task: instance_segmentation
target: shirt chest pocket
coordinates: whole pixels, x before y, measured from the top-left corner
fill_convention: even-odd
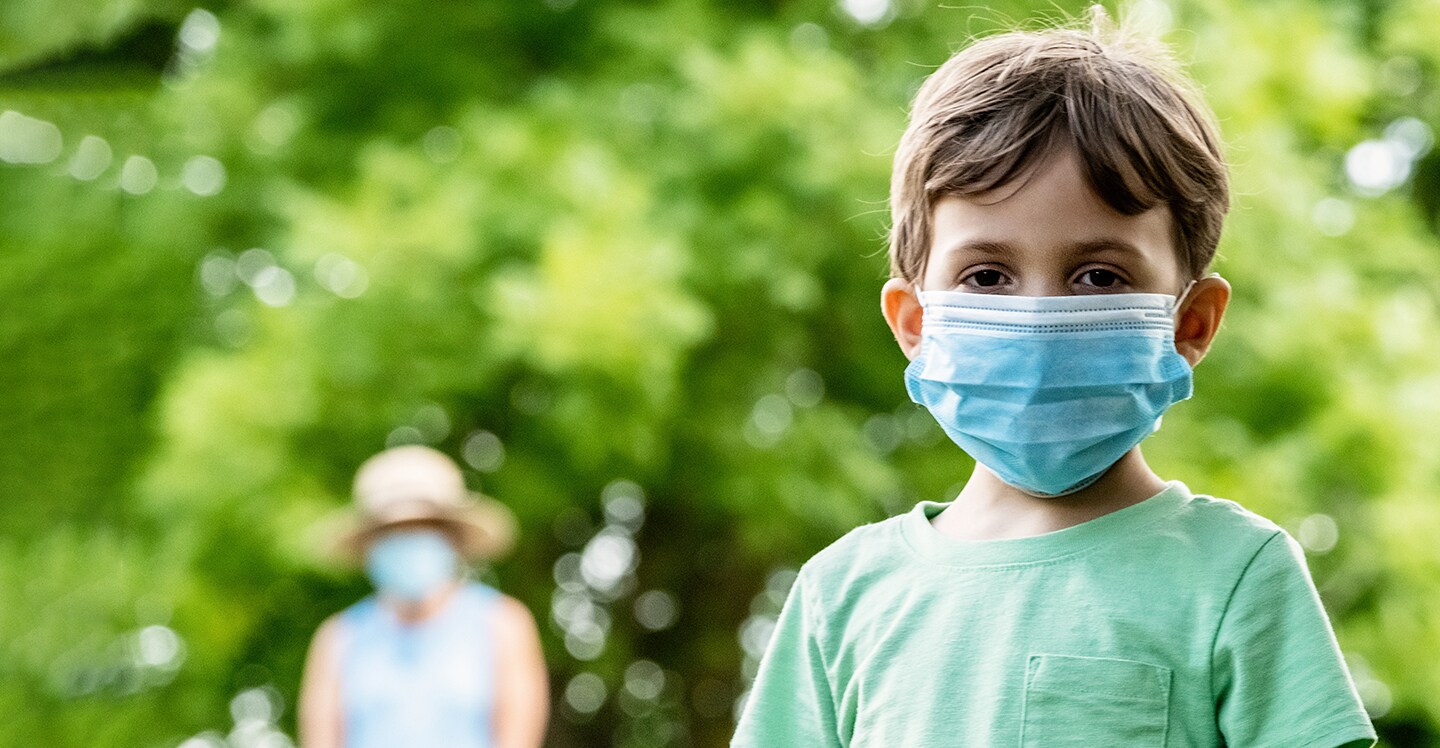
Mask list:
[[[1135,661],[1119,659],[1039,654],[1030,656],[1027,666],[1021,737],[1021,748],[1056,748],[1105,746],[1116,748],[1162,748],[1166,742],[1172,672],[1169,668]]]

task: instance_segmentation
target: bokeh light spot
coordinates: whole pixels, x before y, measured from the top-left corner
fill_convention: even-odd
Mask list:
[[[824,383],[819,374],[812,369],[801,368],[795,370],[787,377],[785,385],[785,392],[791,403],[800,408],[809,408],[818,405],[824,397]]]
[[[211,12],[202,8],[197,8],[189,13],[182,22],[177,35],[179,42],[190,51],[197,53],[207,53],[213,51],[219,40],[221,29],[220,20]]]
[[[890,18],[892,11],[892,6],[890,0],[840,0],[840,7],[848,15],[862,25],[874,27],[884,25]]]
[[[63,147],[63,139],[59,128],[52,123],[8,110],[0,114],[0,160],[16,164],[46,164],[58,158]]]
[[[665,683],[665,675],[662,669],[653,661],[641,659],[632,663],[625,669],[625,690],[638,699],[649,701],[657,699],[663,691]]]
[[[386,444],[387,448],[399,446],[421,444],[425,443],[424,436],[418,429],[410,425],[402,425],[392,430],[386,437]]]
[[[672,627],[678,618],[679,610],[678,602],[674,595],[666,591],[657,589],[644,592],[635,599],[633,607],[636,620],[643,628],[652,631],[659,631]]]
[[[1334,549],[1338,542],[1339,534],[1338,524],[1332,517],[1326,514],[1318,513],[1305,517],[1301,522],[1298,529],[1298,540],[1306,550],[1316,554],[1324,554]]]
[[[1402,147],[1390,140],[1366,140],[1352,147],[1347,153],[1345,159],[1345,171],[1353,186],[1364,195],[1378,196],[1404,183],[1410,172],[1410,162]]]
[[[174,669],[179,666],[185,655],[184,644],[176,632],[166,626],[152,625],[144,628],[137,634],[137,654],[138,664],[147,667],[166,669]]]
[[[226,171],[222,163],[213,157],[201,155],[190,158],[182,167],[181,182],[186,189],[199,196],[212,196],[218,194],[225,186],[227,179]]]
[[[497,435],[491,432],[483,430],[476,430],[466,437],[462,447],[462,457],[469,466],[480,472],[495,472],[505,463],[505,449],[503,443]]]
[[[252,288],[258,300],[271,307],[280,307],[288,305],[294,298],[296,291],[296,285],[294,277],[289,271],[274,265],[261,269],[255,276]]]
[[[594,673],[582,672],[573,677],[566,685],[564,693],[565,702],[572,709],[581,714],[592,714],[602,707],[608,695],[608,690],[602,678]]]
[[[337,296],[348,299],[358,298],[368,288],[369,282],[368,275],[362,265],[339,253],[328,253],[317,260],[314,270],[314,277],[321,286]]]
[[[634,541],[624,533],[612,532],[608,527],[589,541],[582,552],[581,569],[582,577],[591,588],[600,592],[610,592],[616,590],[622,579],[634,569],[638,561],[638,550]]]
[[[607,522],[635,531],[640,527],[644,519],[644,491],[639,485],[632,481],[621,479],[610,482],[602,491],[601,497]]]
[[[433,444],[440,442],[448,436],[451,430],[451,420],[449,415],[441,405],[432,402],[421,405],[416,411],[412,419],[412,423],[421,434],[426,443]]]
[[[772,393],[762,397],[755,403],[743,433],[747,441],[753,446],[760,448],[773,447],[793,422],[793,412],[791,404],[784,396]]]
[[[1427,123],[1415,117],[1402,117],[1390,123],[1384,131],[1385,140],[1396,145],[1408,160],[1413,161],[1425,156],[1430,150],[1434,142],[1433,132]]]
[[[222,297],[227,295],[235,289],[239,281],[236,271],[236,262],[228,253],[221,251],[212,251],[203,258],[198,267],[198,278],[201,286],[210,295],[216,297]]]
[[[287,144],[299,130],[300,120],[296,107],[287,102],[276,102],[261,110],[252,124],[253,137],[246,140],[252,150],[262,153],[271,152]]]
[[[122,166],[119,181],[120,188],[131,195],[142,195],[152,191],[158,182],[158,171],[153,161],[143,156],[137,155],[131,155]]]
[[[100,176],[113,163],[113,150],[107,141],[97,136],[89,135],[82,138],[68,164],[67,171],[73,178],[82,181],[92,181]]]
[[[247,285],[253,287],[258,283],[260,275],[269,268],[275,266],[276,262],[274,255],[267,250],[260,248],[250,248],[241,253],[236,260],[235,269],[238,278]]]

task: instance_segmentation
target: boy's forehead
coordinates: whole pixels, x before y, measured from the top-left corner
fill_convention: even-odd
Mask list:
[[[1043,251],[1048,254],[1063,254],[1062,250],[1089,249],[1144,255],[1150,262],[1178,264],[1173,220],[1167,207],[1162,205],[1136,215],[1124,215],[1109,205],[1092,188],[1075,151],[1065,147],[1037,161],[1034,167],[1010,182],[985,193],[971,196],[946,196],[937,201],[934,208],[931,262],[956,251],[990,253]]]

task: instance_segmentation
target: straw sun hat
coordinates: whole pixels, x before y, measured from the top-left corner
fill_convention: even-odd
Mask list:
[[[335,551],[342,558],[352,562],[360,562],[368,545],[379,533],[400,523],[425,522],[442,525],[451,532],[460,554],[468,559],[489,559],[505,554],[514,543],[515,518],[508,508],[491,498],[467,490],[460,468],[447,455],[428,447],[413,445],[389,449],[370,458],[357,471],[353,489],[355,510],[342,520],[335,537]]]

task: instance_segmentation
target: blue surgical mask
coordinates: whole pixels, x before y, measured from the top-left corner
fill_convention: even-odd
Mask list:
[[[920,292],[923,314],[921,352],[904,373],[910,398],[927,408],[954,442],[1008,484],[1035,496],[1060,496],[1083,489],[1100,478],[1120,458],[1158,428],[1164,411],[1192,394],[1191,367],[1174,346],[1176,297],[1141,293],[1040,297],[953,292]]]
[[[411,602],[421,601],[455,579],[458,565],[458,556],[452,545],[440,531],[429,529],[392,531],[373,542],[366,553],[366,573],[381,595]]]

